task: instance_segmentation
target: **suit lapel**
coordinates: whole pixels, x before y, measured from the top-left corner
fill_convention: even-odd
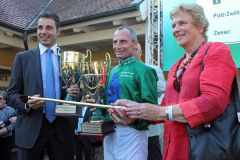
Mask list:
[[[34,73],[39,75],[36,77],[40,77],[38,78],[36,78],[37,83],[37,87],[40,89],[40,93],[41,95],[39,96],[43,96],[43,90],[42,75],[41,65],[40,52],[38,47],[32,50],[34,51],[31,53],[32,57],[31,59],[32,61],[33,72],[37,72],[36,73]]]

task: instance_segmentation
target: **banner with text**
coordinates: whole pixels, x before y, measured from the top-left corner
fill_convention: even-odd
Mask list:
[[[235,43],[240,42],[240,13],[240,9],[239,0],[196,0],[196,2],[204,8],[204,11],[209,22],[210,23],[208,32],[207,33],[209,42],[210,41],[219,41],[227,43]]]

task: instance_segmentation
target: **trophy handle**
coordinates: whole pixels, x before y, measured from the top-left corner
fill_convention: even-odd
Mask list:
[[[107,79],[107,77],[109,73],[111,65],[111,58],[109,53],[106,53],[105,56],[105,60],[103,61],[92,61],[92,53],[90,50],[86,50],[86,55],[83,55],[82,62],[82,64],[86,64],[86,65],[90,64],[94,66],[94,71],[86,74],[87,73],[82,73],[82,81],[84,86],[89,90],[91,90],[87,92],[91,95],[96,95],[96,94],[99,90],[99,88],[101,88],[105,86]],[[94,86],[89,85],[87,81],[85,80],[89,78],[90,77],[94,77],[92,78],[96,80],[96,82]],[[86,61],[86,59],[89,55],[89,62]]]
[[[59,74],[62,80],[65,85],[66,88],[67,86],[67,82],[64,77],[63,74],[62,70],[62,66],[63,65],[59,64]],[[59,47],[57,47],[57,53],[59,57],[59,61],[61,64],[62,60],[62,57],[61,48]]]
[[[105,59],[107,67],[107,72],[111,71],[110,70],[111,64],[111,57],[109,53],[106,53],[105,55]]]
[[[105,59],[104,64],[105,64],[102,68],[102,74],[101,74],[99,83],[100,87],[104,87],[108,76],[110,72],[111,62],[111,57],[109,53],[106,53],[105,55]]]
[[[89,62],[93,61],[92,60],[92,54],[91,50],[86,50],[86,54],[82,54],[81,63],[86,63],[86,60],[88,57],[89,54]]]

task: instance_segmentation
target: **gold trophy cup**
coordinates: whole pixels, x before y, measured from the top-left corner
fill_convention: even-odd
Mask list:
[[[63,87],[67,88],[74,84],[79,85],[80,80],[81,76],[80,65],[81,58],[81,54],[80,52],[70,51],[65,51],[60,54],[60,59],[61,67],[60,71],[62,76],[63,82],[64,80],[65,86]],[[64,104],[60,104],[62,105],[57,105],[55,111],[56,116],[77,116],[81,114],[81,108],[76,106],[77,105]],[[76,101],[77,99],[71,96],[67,93],[65,100],[68,101]]]
[[[86,50],[86,54],[82,54],[81,69],[81,88],[88,94],[94,98],[97,103],[101,103],[103,102],[102,98],[108,76],[110,70],[111,64],[111,60],[109,52],[105,54],[105,61],[92,61],[92,54],[90,50]],[[114,131],[113,123],[111,122],[104,122],[103,117],[100,110],[99,109],[94,112],[93,111],[93,115],[88,122],[84,122],[81,127],[81,134],[90,135],[104,135],[108,133],[110,133]],[[86,61],[87,58],[89,58],[89,61]]]

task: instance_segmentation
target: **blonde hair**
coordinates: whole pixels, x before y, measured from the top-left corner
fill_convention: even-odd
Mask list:
[[[181,12],[185,12],[189,14],[193,19],[193,24],[197,26],[202,27],[204,28],[203,33],[204,36],[207,41],[207,32],[209,24],[209,23],[204,13],[204,12],[203,8],[199,5],[195,3],[190,3],[192,4],[181,4],[175,8],[170,12],[170,18],[173,19],[174,17],[175,16]]]

